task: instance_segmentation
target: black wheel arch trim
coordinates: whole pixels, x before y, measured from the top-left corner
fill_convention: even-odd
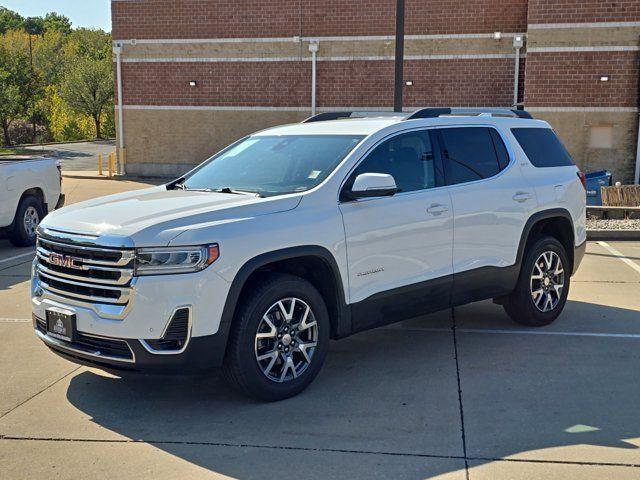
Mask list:
[[[313,257],[321,259],[331,269],[336,285],[338,317],[335,321],[335,326],[332,333],[332,338],[340,338],[351,334],[351,317],[350,308],[345,299],[344,287],[340,271],[334,256],[327,248],[317,245],[305,245],[303,246],[290,247],[261,254],[245,262],[235,276],[229,289],[221,317],[220,327],[217,333],[225,338],[224,343],[226,349],[226,342],[241,293],[251,275],[266,265],[283,260],[291,260],[296,258]]]
[[[540,221],[555,218],[563,218],[569,221],[571,228],[572,247],[575,248],[575,233],[573,219],[569,211],[564,208],[552,208],[554,209],[543,210],[535,213],[529,217],[523,229],[517,253],[516,264],[519,267],[522,263],[529,236],[534,226]],[[567,255],[573,256],[573,252],[567,252]]]

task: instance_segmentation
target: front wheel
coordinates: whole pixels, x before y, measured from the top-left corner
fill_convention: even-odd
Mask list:
[[[233,323],[223,369],[225,376],[231,385],[248,395],[261,400],[274,401],[284,399],[298,394],[310,384],[318,373],[324,361],[328,349],[330,324],[326,307],[322,297],[312,284],[301,278],[286,274],[269,274],[253,284],[252,290],[243,296],[239,311]]]
[[[504,305],[505,310],[510,317],[518,323],[529,326],[542,326],[550,324],[557,318],[564,308],[567,299],[570,283],[570,266],[566,252],[562,244],[553,237],[546,236],[538,239],[529,247],[525,253],[517,285],[514,291],[508,296]]]
[[[12,227],[7,236],[9,240],[14,246],[21,247],[34,245],[36,241],[37,228],[44,215],[44,208],[41,201],[34,196],[25,196],[20,202],[18,206]]]

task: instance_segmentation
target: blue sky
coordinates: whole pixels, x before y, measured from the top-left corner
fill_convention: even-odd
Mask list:
[[[53,11],[66,16],[71,20],[73,27],[86,27],[101,28],[107,31],[111,30],[110,0],[53,0],[49,1],[43,0],[0,0],[0,5],[15,11],[25,17],[34,16],[43,16],[47,13]]]

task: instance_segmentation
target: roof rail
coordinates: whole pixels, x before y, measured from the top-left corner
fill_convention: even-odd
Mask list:
[[[511,109],[507,108],[487,108],[480,107],[476,108],[424,108],[416,111],[405,118],[405,120],[415,119],[434,118],[445,115],[471,115],[478,116],[482,115],[501,116],[528,119],[534,118],[530,114],[530,113],[524,110]]]
[[[400,117],[404,118],[408,115],[407,113],[388,111],[341,111],[337,112],[323,112],[312,116],[302,121],[301,123],[308,123],[320,121],[326,121],[351,118],[365,118],[388,117]]]

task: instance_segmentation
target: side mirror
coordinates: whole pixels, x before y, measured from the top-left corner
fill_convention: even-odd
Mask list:
[[[393,175],[377,173],[364,173],[357,176],[350,191],[348,195],[351,199],[385,196],[389,196],[394,194],[398,191]]]

